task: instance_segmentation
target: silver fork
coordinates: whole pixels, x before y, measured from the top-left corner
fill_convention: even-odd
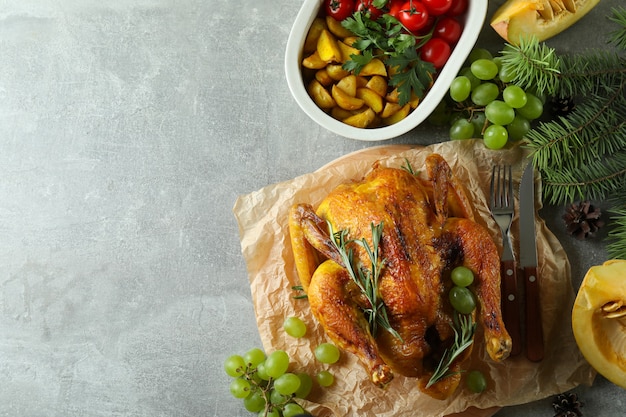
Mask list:
[[[492,170],[492,174],[490,190],[490,209],[494,219],[501,229],[503,245],[503,250],[500,263],[501,281],[502,311],[503,319],[507,330],[512,339],[512,345],[511,355],[519,354],[521,349],[521,340],[519,299],[516,268],[510,237],[510,229],[515,210],[514,205],[512,170],[510,165],[495,165]]]

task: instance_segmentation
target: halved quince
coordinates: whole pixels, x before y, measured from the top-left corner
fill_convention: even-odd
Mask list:
[[[626,260],[610,260],[601,265],[590,268],[585,277],[578,292],[572,311],[572,323],[574,336],[581,352],[588,362],[602,375],[610,381],[626,389]]]
[[[565,30],[579,20],[598,4],[599,0],[508,0],[495,12],[490,24],[501,37],[511,44],[519,44],[521,37],[529,37],[534,36],[539,41],[545,40]]]

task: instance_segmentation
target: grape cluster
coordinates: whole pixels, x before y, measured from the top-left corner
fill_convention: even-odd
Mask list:
[[[468,60],[469,65],[463,68],[449,86],[449,101],[442,103],[438,112],[445,112],[450,126],[449,135],[454,140],[474,138],[482,138],[486,147],[493,149],[501,149],[510,141],[516,141],[522,139],[530,129],[532,121],[539,118],[543,113],[544,98],[532,91],[526,91],[513,83],[514,75],[507,67],[502,65],[502,56],[494,57],[487,49],[475,48],[470,54]]]
[[[314,381],[310,375],[304,372],[289,372],[290,360],[289,354],[283,350],[275,350],[269,354],[258,348],[252,348],[242,355],[236,354],[228,356],[224,363],[224,371],[233,378],[230,384],[230,392],[233,397],[243,400],[244,406],[249,412],[258,413],[258,417],[291,417],[308,414],[296,400],[307,398],[312,390]],[[315,348],[314,354],[317,360],[324,364],[334,364],[340,359],[340,350],[333,343],[322,343]],[[289,317],[284,321],[283,328],[288,335],[297,338],[305,337],[306,331],[306,325],[299,317]],[[314,377],[320,387],[330,387],[334,382],[334,375],[329,370],[322,370]]]
[[[474,281],[474,275],[471,269],[464,266],[456,266],[451,273],[451,279],[454,284],[449,293],[449,297],[452,307],[458,312],[462,314],[471,314],[476,307],[476,302],[473,292],[468,288]],[[486,378],[483,373],[477,370],[473,370],[466,373],[465,379],[466,385],[469,390],[475,393],[479,393],[485,390],[487,386]]]

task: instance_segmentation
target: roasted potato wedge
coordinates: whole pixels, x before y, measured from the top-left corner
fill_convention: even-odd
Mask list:
[[[364,106],[364,101],[356,97],[351,96],[344,91],[336,85],[333,85],[331,91],[332,98],[334,99],[338,106],[346,110],[355,110],[359,109]]]
[[[323,29],[320,34],[317,45],[317,51],[319,55],[322,60],[328,63],[333,62],[341,62],[342,56],[341,50],[338,45],[338,41],[332,33],[326,29]]]
[[[371,108],[367,108],[367,109],[343,120],[343,122],[354,127],[365,128],[372,124],[376,116],[374,112]]]
[[[383,98],[372,90],[366,87],[356,88],[356,97],[362,99],[368,107],[376,113],[380,113],[383,109]]]
[[[331,109],[337,105],[331,94],[328,91],[320,82],[315,79],[309,83],[308,90],[309,94],[313,99],[318,106],[323,109]]]

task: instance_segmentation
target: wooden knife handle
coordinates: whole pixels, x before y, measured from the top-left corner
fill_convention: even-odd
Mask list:
[[[513,260],[501,261],[501,300],[503,320],[506,328],[512,340],[512,345],[511,356],[518,355],[521,351],[522,346],[521,341],[521,333],[520,318],[521,314],[520,307],[516,268]]]
[[[543,330],[540,305],[540,296],[538,276],[536,267],[524,267],[524,277],[526,293],[526,355],[529,360],[535,362],[541,361],[544,356],[544,349]]]

